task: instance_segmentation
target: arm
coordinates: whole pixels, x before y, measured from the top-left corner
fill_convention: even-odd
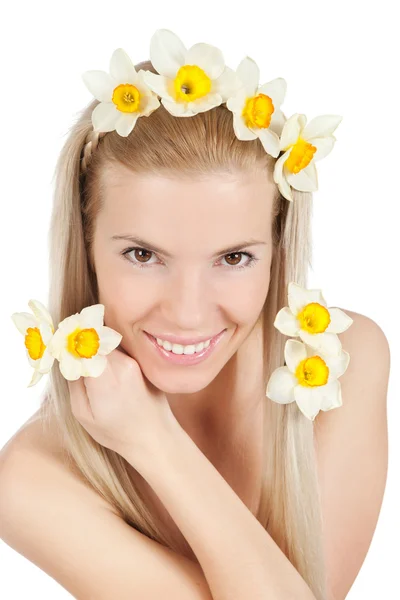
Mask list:
[[[183,428],[177,423],[175,435],[165,435],[155,447],[139,455],[125,457],[153,488],[180,529],[195,553],[205,575],[214,600],[283,600],[296,598],[296,600],[315,600],[314,595],[300,575],[271,537],[232,489],[209,460],[203,454]]]

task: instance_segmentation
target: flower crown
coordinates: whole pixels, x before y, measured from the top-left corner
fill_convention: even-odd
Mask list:
[[[115,130],[120,136],[125,137],[131,133],[139,117],[148,116],[160,106],[160,101],[169,113],[177,117],[190,117],[223,104],[233,113],[233,127],[236,137],[243,141],[259,139],[266,152],[274,158],[279,157],[275,164],[273,177],[282,195],[289,201],[294,201],[290,187],[300,191],[313,192],[318,190],[318,178],[315,163],[329,154],[336,140],[333,133],[342,120],[340,115],[323,115],[315,118],[308,123],[305,115],[296,113],[287,120],[280,108],[284,100],[287,86],[284,78],[277,78],[259,86],[260,74],[258,64],[251,58],[246,56],[235,71],[225,65],[223,54],[217,47],[204,43],[197,43],[187,49],[178,36],[168,29],[158,29],[150,40],[150,60],[158,74],[142,69],[136,72],[133,62],[122,48],[115,49],[110,59],[109,72],[97,70],[86,71],[81,77],[90,92],[99,102],[92,112],[91,117],[94,131],[100,134]]]
[[[187,50],[180,39],[168,29],[159,29],[152,37],[150,47],[151,63],[159,74],[143,70],[136,71],[129,57],[120,47],[111,56],[109,74],[103,71],[88,71],[83,74],[84,83],[99,102],[91,114],[94,133],[102,134],[114,130],[124,138],[131,133],[138,117],[148,116],[162,104],[175,117],[190,117],[224,103],[233,114],[233,128],[238,139],[245,141],[259,138],[266,152],[275,158],[279,156],[274,168],[274,180],[283,196],[293,202],[291,188],[312,192],[318,189],[315,162],[328,154],[336,140],[332,134],[342,119],[335,115],[324,115],[315,118],[307,124],[305,114],[295,114],[287,120],[280,108],[286,92],[286,82],[280,77],[259,87],[259,69],[254,60],[246,56],[235,71],[226,66],[221,50],[204,43],[197,43]],[[337,334],[346,330],[354,321],[339,308],[328,308],[320,290],[304,288],[292,281],[288,285],[288,305],[278,312],[273,325],[284,335],[301,338],[287,340],[284,349],[285,365],[274,370],[268,382],[266,396],[276,403],[285,404],[295,401],[303,414],[313,421],[320,410],[326,411],[342,406],[341,388],[338,379],[347,369],[351,357],[343,350]],[[105,305],[97,304],[87,307],[59,322],[56,332],[50,313],[40,301],[31,299],[28,304],[33,314],[26,312],[12,313],[11,318],[23,337],[27,358],[34,371],[28,388],[34,385],[51,370],[55,359],[59,361],[60,372],[67,380],[101,376],[106,366],[106,356],[120,344],[123,335],[103,324]],[[183,348],[174,344],[170,351],[183,354]],[[185,348],[185,353],[195,353],[196,347]]]

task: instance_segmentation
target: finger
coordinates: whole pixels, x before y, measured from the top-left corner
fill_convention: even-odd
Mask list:
[[[68,386],[70,394],[70,402],[72,412],[79,421],[86,421],[90,422],[94,420],[94,417],[84,383],[82,376],[78,380],[70,381],[68,379]]]

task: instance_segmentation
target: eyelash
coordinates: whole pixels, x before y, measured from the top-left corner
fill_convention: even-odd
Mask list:
[[[255,264],[259,259],[255,257],[255,255],[249,252],[236,251],[225,255],[222,258],[225,256],[229,256],[233,254],[242,254],[248,256],[249,260],[245,265],[236,266],[228,265],[227,268],[230,269],[241,269],[250,267],[255,266]],[[142,250],[146,252],[150,252],[151,254],[155,254],[154,252],[150,251],[145,248],[139,247],[130,247],[121,252],[122,256],[136,267],[141,268],[147,267],[148,266],[152,266],[145,263],[141,264],[140,263],[136,263],[129,257],[125,255],[135,250]]]

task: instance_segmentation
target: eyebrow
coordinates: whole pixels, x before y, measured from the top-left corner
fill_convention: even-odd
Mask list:
[[[139,245],[140,246],[170,258],[173,258],[172,254],[150,242],[136,236],[131,235],[127,234],[128,235],[115,235],[110,238],[113,240],[123,240],[131,242]],[[239,243],[233,246],[227,247],[229,248],[224,248],[215,253],[214,257],[236,251],[241,248],[257,245],[266,245],[266,241],[255,240],[254,238],[250,238],[250,239]]]

